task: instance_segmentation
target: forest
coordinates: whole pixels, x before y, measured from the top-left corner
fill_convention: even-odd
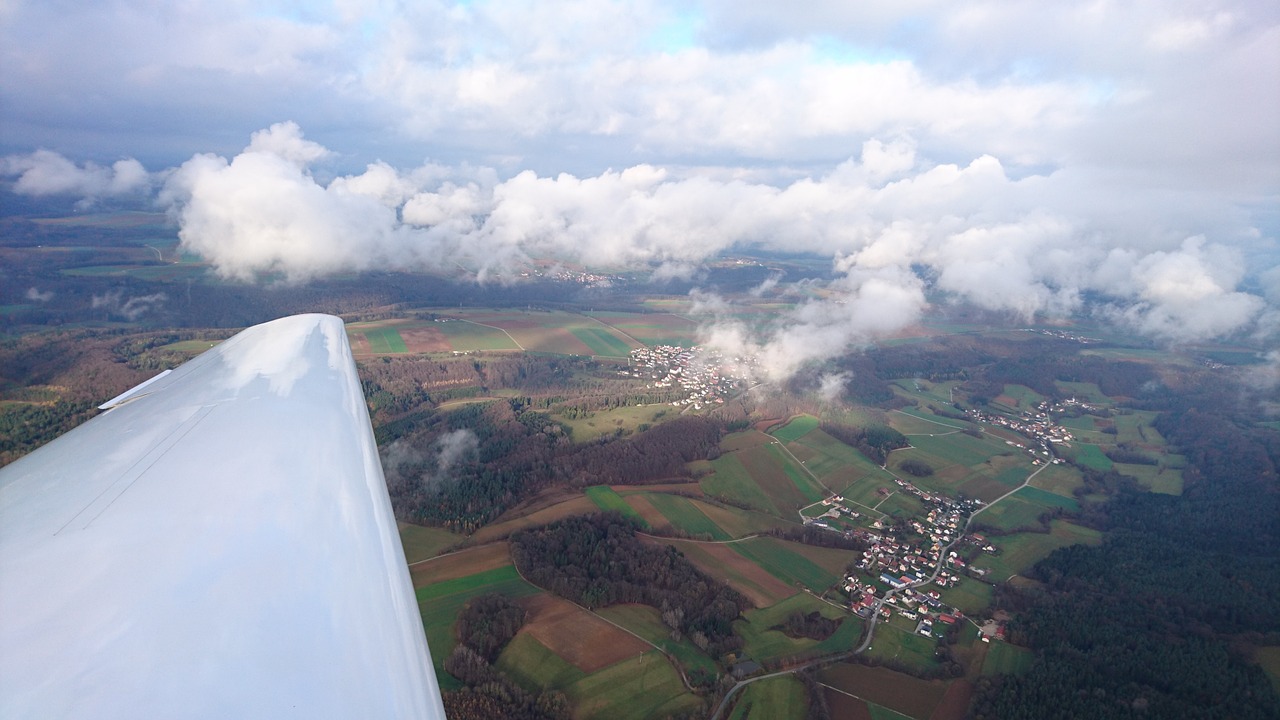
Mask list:
[[[658,609],[668,627],[714,657],[739,649],[743,640],[733,633],[732,621],[750,606],[746,598],[726,585],[705,575],[671,546],[644,543],[636,536],[634,526],[615,512],[569,518],[538,529],[522,531],[510,536],[512,556],[522,575],[531,582],[590,609],[621,603],[642,603]]]
[[[402,519],[470,532],[497,517],[503,512],[538,491],[554,485],[636,484],[690,475],[685,463],[717,453],[722,426],[718,420],[697,416],[683,416],[628,437],[607,436],[591,443],[573,444],[561,426],[542,413],[524,410],[520,400],[504,400],[472,405],[423,418],[401,447],[393,443],[382,458],[394,509]],[[419,452],[451,433],[469,433],[474,440],[474,451],[454,461],[444,473],[438,452]]]
[[[1039,584],[1022,592],[1005,585],[998,596],[1000,604],[1017,613],[1010,640],[1036,648],[1039,657],[1028,674],[980,683],[970,713],[975,719],[1090,718],[1280,718],[1280,701],[1262,671],[1248,661],[1255,646],[1280,643],[1280,490],[1277,486],[1280,440],[1275,431],[1255,426],[1248,403],[1240,403],[1240,388],[1202,375],[1176,392],[1167,389],[1143,401],[1150,408],[1163,410],[1156,427],[1188,457],[1185,492],[1180,496],[1161,495],[1123,487],[1105,507],[1106,541],[1099,547],[1071,546],[1056,550],[1029,573]]]
[[[530,692],[520,687],[493,665],[501,652],[521,628],[526,618],[526,612],[509,598],[495,594],[487,594],[475,598],[465,606],[457,621],[459,642],[444,664],[447,671],[466,685],[464,689],[443,693],[444,706],[450,720],[487,720],[500,717],[512,720],[568,720],[570,713],[569,701],[559,692]]]

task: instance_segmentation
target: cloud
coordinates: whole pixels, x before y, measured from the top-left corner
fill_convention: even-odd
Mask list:
[[[778,376],[914,323],[926,307],[926,291],[965,301],[1024,322],[1037,317],[1063,317],[1090,310],[1160,341],[1183,342],[1246,331],[1276,303],[1240,289],[1247,275],[1239,250],[1184,231],[1211,219],[1241,242],[1262,242],[1231,207],[1188,195],[1185,215],[1163,211],[1178,193],[1134,194],[1112,209],[1115,178],[1061,172],[1012,178],[998,159],[985,154],[963,164],[929,162],[909,136],[864,142],[861,153],[825,171],[773,184],[642,165],[585,177],[521,172],[502,181],[493,169],[428,165],[401,172],[379,161],[358,175],[338,176],[324,184],[311,171],[334,153],[306,138],[294,123],[282,123],[255,134],[248,147],[231,159],[197,155],[168,176],[162,196],[178,220],[183,246],[206,257],[223,276],[250,281],[264,274],[296,282],[335,273],[374,269],[468,268],[479,278],[511,280],[531,259],[550,259],[599,267],[649,268],[656,279],[694,277],[703,262],[738,245],[830,255],[837,277],[818,299],[805,301],[764,337],[753,337],[742,327],[720,323],[710,335],[718,344],[760,356],[770,373]],[[1085,307],[1089,296],[1108,298],[1102,306]]]
[[[38,150],[27,155],[13,155],[0,159],[0,174],[17,177],[12,190],[19,194],[33,196],[63,195],[80,197],[87,201],[107,197],[139,196],[150,189],[150,177],[142,164],[132,158],[120,160],[107,167],[88,162],[79,166],[58,153],[46,150]]]
[[[474,456],[478,449],[478,439],[471,430],[462,429],[448,432],[438,437],[426,451],[421,451],[406,439],[397,439],[380,452],[382,465],[389,490],[395,496],[420,490],[426,490],[450,478],[453,468]]]
[[[42,292],[33,286],[28,289],[24,296],[28,300],[43,303],[50,301],[56,294],[52,291],[46,291]]]
[[[110,314],[121,317],[130,322],[135,322],[148,313],[162,306],[168,299],[166,294],[162,292],[140,296],[134,296],[124,301],[122,290],[113,290],[100,295],[92,295],[91,305],[92,309],[102,309]]]

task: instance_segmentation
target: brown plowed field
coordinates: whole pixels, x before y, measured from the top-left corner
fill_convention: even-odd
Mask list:
[[[442,332],[434,327],[414,327],[400,329],[400,335],[405,343],[408,352],[413,353],[436,352],[447,352],[454,349]]]
[[[939,705],[948,689],[948,684],[940,680],[923,680],[882,667],[870,667],[845,663],[841,663],[821,670],[819,677],[821,682],[914,718],[929,718]]]
[[[929,720],[963,720],[967,713],[972,693],[972,687],[966,679],[956,679],[950,686],[939,704],[935,709]]]
[[[575,498],[532,513],[524,517],[514,519],[482,528],[472,536],[473,540],[481,543],[504,537],[520,529],[542,525],[571,516],[599,512],[599,508],[587,496],[581,495]]]
[[[726,582],[732,587],[742,593],[757,607],[768,607],[796,593],[797,589],[786,584],[746,558],[732,550],[731,545],[714,543],[702,543],[674,540],[665,541],[679,550],[702,571],[715,578]]]
[[[624,496],[641,492],[663,492],[688,495],[701,496],[705,495],[697,482],[675,482],[662,484],[642,485],[615,485],[609,486],[617,493]]]
[[[671,532],[671,526],[669,521],[645,496],[636,494],[624,498],[628,505],[641,515],[651,528],[658,531]]]
[[[421,587],[438,582],[459,578],[511,564],[509,549],[507,542],[498,542],[467,549],[420,563],[410,568],[411,577],[415,588]]]
[[[548,593],[541,593],[520,601],[530,615],[521,632],[527,632],[562,658],[588,674],[623,660],[635,657],[653,648],[648,643],[563,599]]]
[[[830,688],[824,688],[824,694],[832,717],[844,720],[872,720],[872,716],[866,702]]]

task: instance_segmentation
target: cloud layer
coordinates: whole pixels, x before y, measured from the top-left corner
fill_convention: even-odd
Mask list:
[[[709,332],[715,344],[757,354],[768,368],[785,376],[804,364],[907,326],[919,318],[931,288],[1019,321],[1091,312],[1161,341],[1184,342],[1251,330],[1269,308],[1266,298],[1240,290],[1246,277],[1242,252],[1179,229],[1196,223],[1164,216],[1158,209],[1173,196],[1131,197],[1125,214],[1081,213],[1115,189],[1081,181],[1067,171],[1011,179],[999,159],[985,155],[964,164],[933,164],[919,156],[911,140],[867,141],[861,153],[817,175],[778,185],[667,171],[647,164],[582,178],[566,174],[544,178],[528,170],[501,181],[495,171],[427,165],[402,172],[378,162],[359,174],[318,181],[311,168],[333,152],[305,138],[297,124],[281,123],[254,134],[248,147],[231,159],[199,154],[169,173],[161,196],[178,218],[183,244],[210,260],[221,275],[245,281],[274,272],[296,282],[348,270],[467,267],[483,278],[512,278],[532,259],[557,259],[603,268],[694,266],[738,245],[828,254],[839,277],[819,299],[802,304],[772,337],[753,339],[744,327],[721,321]],[[1250,228],[1225,226],[1247,238]],[[1215,209],[1229,220],[1230,207]]]
[[[270,272],[296,282],[350,269],[468,267],[486,278],[507,274],[532,258],[557,258],[594,265],[656,267],[663,276],[687,276],[710,255],[740,244],[827,254],[841,277],[821,300],[802,307],[773,340],[741,337],[783,362],[855,343],[916,318],[928,293],[943,293],[1016,318],[1089,312],[1166,342],[1253,331],[1273,338],[1279,326],[1273,268],[1280,264],[1280,94],[1280,6],[1248,0],[1193,0],[1073,3],[814,0],[801,8],[766,2],[638,0],[343,1],[302,6],[294,2],[106,0],[89,5],[13,0],[0,10],[0,150],[15,192],[108,198],[160,188],[188,247],[208,257],[223,275],[246,280]],[[718,324],[726,343],[737,330]]]

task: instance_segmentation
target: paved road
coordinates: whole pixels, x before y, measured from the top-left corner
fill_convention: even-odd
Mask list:
[[[875,627],[880,617],[880,610],[888,598],[893,596],[904,589],[919,587],[933,581],[942,570],[948,553],[963,537],[967,535],[975,517],[1029,484],[1034,477],[1051,464],[1047,462],[1040,466],[1024,480],[1022,484],[975,511],[970,515],[964,527],[948,545],[942,549],[939,556],[940,560],[932,574],[926,579],[898,588],[891,589],[873,606],[871,616],[864,639],[856,648],[847,653],[815,660],[786,670],[755,677],[738,682],[725,696],[711,716],[711,720],[718,720],[731,699],[745,686],[756,681],[800,671],[815,666],[842,660],[865,652],[872,643]]]

